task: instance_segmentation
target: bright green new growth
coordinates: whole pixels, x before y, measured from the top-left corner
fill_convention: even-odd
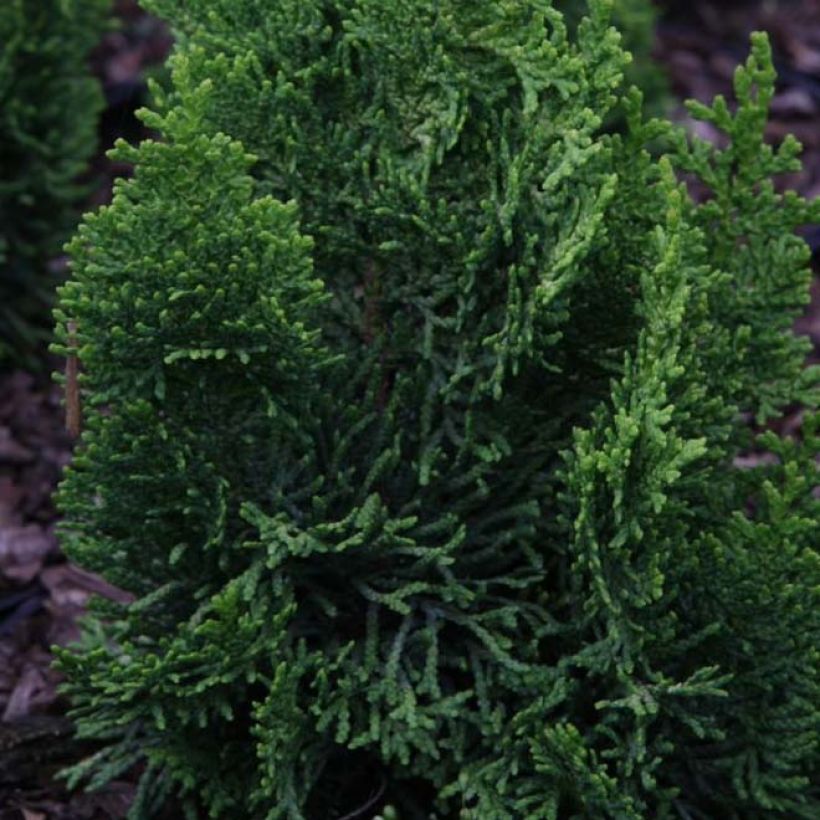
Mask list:
[[[102,30],[111,0],[5,0],[0,7],[0,360],[12,356],[28,363],[36,360],[34,348],[48,338],[48,318],[56,281],[47,264],[57,254],[78,219],[76,207],[85,190],[76,182],[95,147],[97,117],[103,102],[99,85],[91,76],[85,63]]]
[[[88,218],[72,244],[73,279],[62,289],[59,322],[76,321],[89,401],[108,408],[91,415],[79,454],[63,485],[64,544],[71,558],[136,594],[130,606],[99,605],[80,645],[59,655],[81,734],[105,741],[103,751],[73,769],[70,780],[96,786],[145,761],[132,818],[154,818],[169,800],[187,817],[325,818],[356,815],[379,785],[401,818],[548,819],[817,816],[819,581],[816,484],[820,417],[807,414],[800,441],[761,440],[778,463],[742,471],[732,461],[752,440],[742,416],[766,419],[797,399],[816,407],[817,372],[801,369],[807,345],[788,331],[808,294],[807,248],[792,232],[820,209],[772,190],[769,176],[794,167],[794,142],[773,151],[761,142],[773,77],[766,39],[759,35],[736,83],[740,107],[695,110],[725,130],[731,146],[721,152],[640,115],[640,97],[621,89],[625,58],[602,1],[572,37],[547,0],[484,2],[453,0],[151,0],[178,31],[173,93],[145,118],[165,139],[120,151],[138,167],[107,209]],[[674,177],[685,169],[699,175],[715,195],[696,207]],[[625,135],[604,135],[601,124],[620,109],[630,125]],[[644,146],[664,138],[671,153],[657,162]]]

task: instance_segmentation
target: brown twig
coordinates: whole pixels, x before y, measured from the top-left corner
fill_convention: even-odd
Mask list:
[[[70,353],[66,358],[65,381],[66,427],[69,434],[73,439],[79,437],[82,425],[82,416],[79,383],[79,360],[76,353]],[[68,324],[69,346],[76,351],[77,345],[76,335],[77,329],[75,322],[71,321]]]
[[[368,799],[366,803],[353,811],[338,819],[340,820],[353,820],[363,815],[376,805],[382,798],[386,790],[386,780],[382,774],[380,785],[376,792]]]

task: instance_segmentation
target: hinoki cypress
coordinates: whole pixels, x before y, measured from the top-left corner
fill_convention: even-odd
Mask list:
[[[642,115],[640,94],[623,86],[626,58],[603,0],[574,31],[547,0],[151,0],[178,33],[172,87],[143,118],[163,139],[117,150],[137,166],[134,178],[118,185],[112,205],[87,219],[71,245],[73,278],[61,291],[62,351],[69,352],[68,323],[74,322],[86,393],[87,429],[61,492],[68,555],[137,596],[130,606],[99,602],[79,644],[59,655],[80,732],[105,746],[71,771],[71,781],[93,788],[141,764],[133,818],[151,818],[169,805],[185,816],[331,819],[386,805],[399,818],[811,818],[817,815],[820,614],[817,540],[818,371],[802,367],[808,343],[789,331],[808,295],[808,250],[793,230],[820,217],[820,208],[772,188],[771,176],[795,167],[797,143],[768,148],[762,138],[774,80],[767,41],[758,34],[736,80],[737,111],[720,100],[692,111],[723,130],[729,147],[720,150]],[[749,418],[761,424],[798,400],[808,408],[799,438],[755,437]],[[752,445],[776,454],[776,463],[740,470],[734,459]],[[677,176],[697,176],[712,194],[696,205]],[[621,134],[601,127],[615,114],[627,125]]]

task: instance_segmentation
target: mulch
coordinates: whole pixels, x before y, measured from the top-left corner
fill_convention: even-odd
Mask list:
[[[117,782],[96,795],[69,794],[46,767],[41,778],[29,776],[17,783],[2,779],[2,729],[50,720],[62,727],[66,705],[58,692],[59,676],[51,667],[51,645],[65,645],[78,636],[76,621],[92,593],[114,598],[125,594],[67,561],[59,550],[54,490],[71,456],[72,442],[65,430],[60,387],[42,378],[19,371],[0,375],[0,820],[107,820],[124,817],[134,788],[127,782]],[[717,92],[729,96],[734,67],[746,57],[749,31],[762,29],[771,33],[780,78],[768,134],[774,142],[793,132],[805,146],[803,172],[786,181],[810,198],[820,196],[820,0],[769,0],[765,2],[669,1],[658,31],[656,56],[667,72],[674,97],[709,101]],[[91,62],[105,89],[107,105],[100,128],[101,149],[88,174],[97,184],[88,204],[89,209],[109,202],[112,180],[131,171],[103,154],[118,137],[134,142],[148,136],[133,112],[147,101],[145,76],[161,65],[172,43],[165,26],[141,12],[134,0],[119,0],[114,6],[121,28],[105,35]],[[813,340],[815,361],[820,361],[820,280],[815,279],[811,304],[795,328]],[[805,237],[820,256],[820,226],[808,226]],[[799,427],[799,410],[785,422],[786,433]],[[672,115],[682,122],[689,121],[685,109],[678,103]],[[708,139],[716,136],[701,123],[695,128]]]

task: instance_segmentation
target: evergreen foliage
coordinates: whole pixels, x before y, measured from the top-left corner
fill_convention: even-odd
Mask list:
[[[817,406],[817,371],[802,369],[807,344],[788,329],[808,297],[808,251],[793,229],[820,216],[820,208],[774,190],[769,179],[797,162],[794,140],[772,150],[761,140],[774,78],[766,39],[758,34],[736,84],[739,105],[693,109],[725,132],[729,147],[721,151],[642,116],[640,94],[623,90],[624,55],[605,0],[596,0],[573,34],[548,0],[190,0],[150,0],[178,31],[172,91],[144,118],[164,139],[116,149],[138,169],[106,209],[88,217],[70,246],[74,277],[62,288],[57,316],[66,353],[68,321],[76,323],[90,416],[82,445],[61,490],[69,557],[135,594],[130,606],[98,602],[80,643],[59,655],[81,734],[104,740],[104,749],[69,772],[71,781],[93,788],[142,762],[133,818],[152,818],[171,800],[183,817],[327,818],[355,815],[375,782],[399,818],[812,818],[817,816],[820,616],[816,497],[820,416],[808,411],[799,440],[762,436],[778,463],[742,471],[732,461],[755,440],[743,418],[769,419],[792,401]],[[714,194],[698,206],[675,178],[681,171],[697,175]],[[629,125],[623,134],[605,134],[604,120],[620,111]],[[659,161],[646,148],[660,139],[669,149]]]
[[[58,253],[77,220],[76,206],[84,191],[76,182],[95,147],[97,115],[102,106],[102,95],[97,82],[90,76],[86,61],[103,28],[111,0],[5,0],[0,7],[0,360],[9,356],[31,363],[35,346],[48,338],[49,316],[56,284],[47,262]]]

